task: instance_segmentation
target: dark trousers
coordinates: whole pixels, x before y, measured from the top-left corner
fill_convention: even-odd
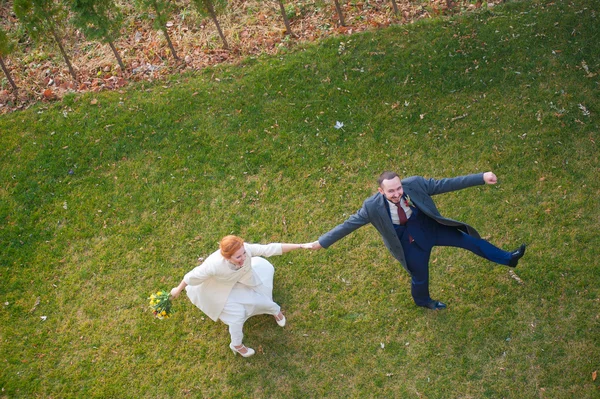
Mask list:
[[[396,230],[401,241],[408,269],[411,274],[411,292],[414,300],[417,305],[424,305],[432,301],[429,292],[429,263],[431,251],[434,246],[446,246],[462,248],[470,251],[479,256],[496,263],[504,265],[508,265],[511,258],[511,253],[500,249],[483,239],[473,237],[463,232],[456,227],[446,226],[435,222],[430,224],[431,228],[427,235],[428,243],[411,242],[407,228],[400,226]]]

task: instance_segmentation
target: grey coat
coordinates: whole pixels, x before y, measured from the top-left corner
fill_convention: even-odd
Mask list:
[[[404,253],[399,239],[395,231],[388,211],[385,197],[379,192],[364,201],[362,207],[345,221],[320,237],[318,241],[323,248],[327,248],[336,242],[357,229],[369,223],[373,225],[381,235],[385,245],[392,255],[407,269]],[[438,180],[432,178],[426,179],[420,176],[414,176],[403,179],[402,184],[405,195],[409,196],[413,204],[422,212],[439,223],[450,226],[455,226],[469,235],[480,238],[479,233],[472,227],[462,222],[443,217],[438,210],[431,196],[484,184],[483,173],[450,178],[446,178]]]

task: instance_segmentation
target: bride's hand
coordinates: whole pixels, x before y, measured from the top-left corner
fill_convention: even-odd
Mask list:
[[[181,292],[179,289],[179,287],[175,287],[171,290],[170,294],[173,299],[177,298]]]

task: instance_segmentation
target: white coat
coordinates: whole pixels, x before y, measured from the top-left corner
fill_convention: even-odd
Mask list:
[[[213,320],[217,321],[227,301],[228,296],[236,283],[245,285],[260,293],[270,297],[272,288],[262,282],[260,276],[251,268],[252,257],[261,256],[267,257],[282,254],[282,244],[276,243],[265,245],[244,243],[247,256],[242,267],[236,270],[238,266],[224,258],[218,250],[210,255],[203,263],[186,274],[183,279],[187,285],[186,290],[189,300]]]

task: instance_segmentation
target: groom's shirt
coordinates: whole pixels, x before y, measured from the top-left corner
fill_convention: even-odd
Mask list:
[[[388,203],[391,218],[394,225],[400,225],[400,223],[396,204],[390,201],[386,199]],[[408,220],[410,218],[412,214],[412,209],[410,209],[410,207],[405,204],[405,200],[401,198],[400,203],[400,205],[405,212]]]

